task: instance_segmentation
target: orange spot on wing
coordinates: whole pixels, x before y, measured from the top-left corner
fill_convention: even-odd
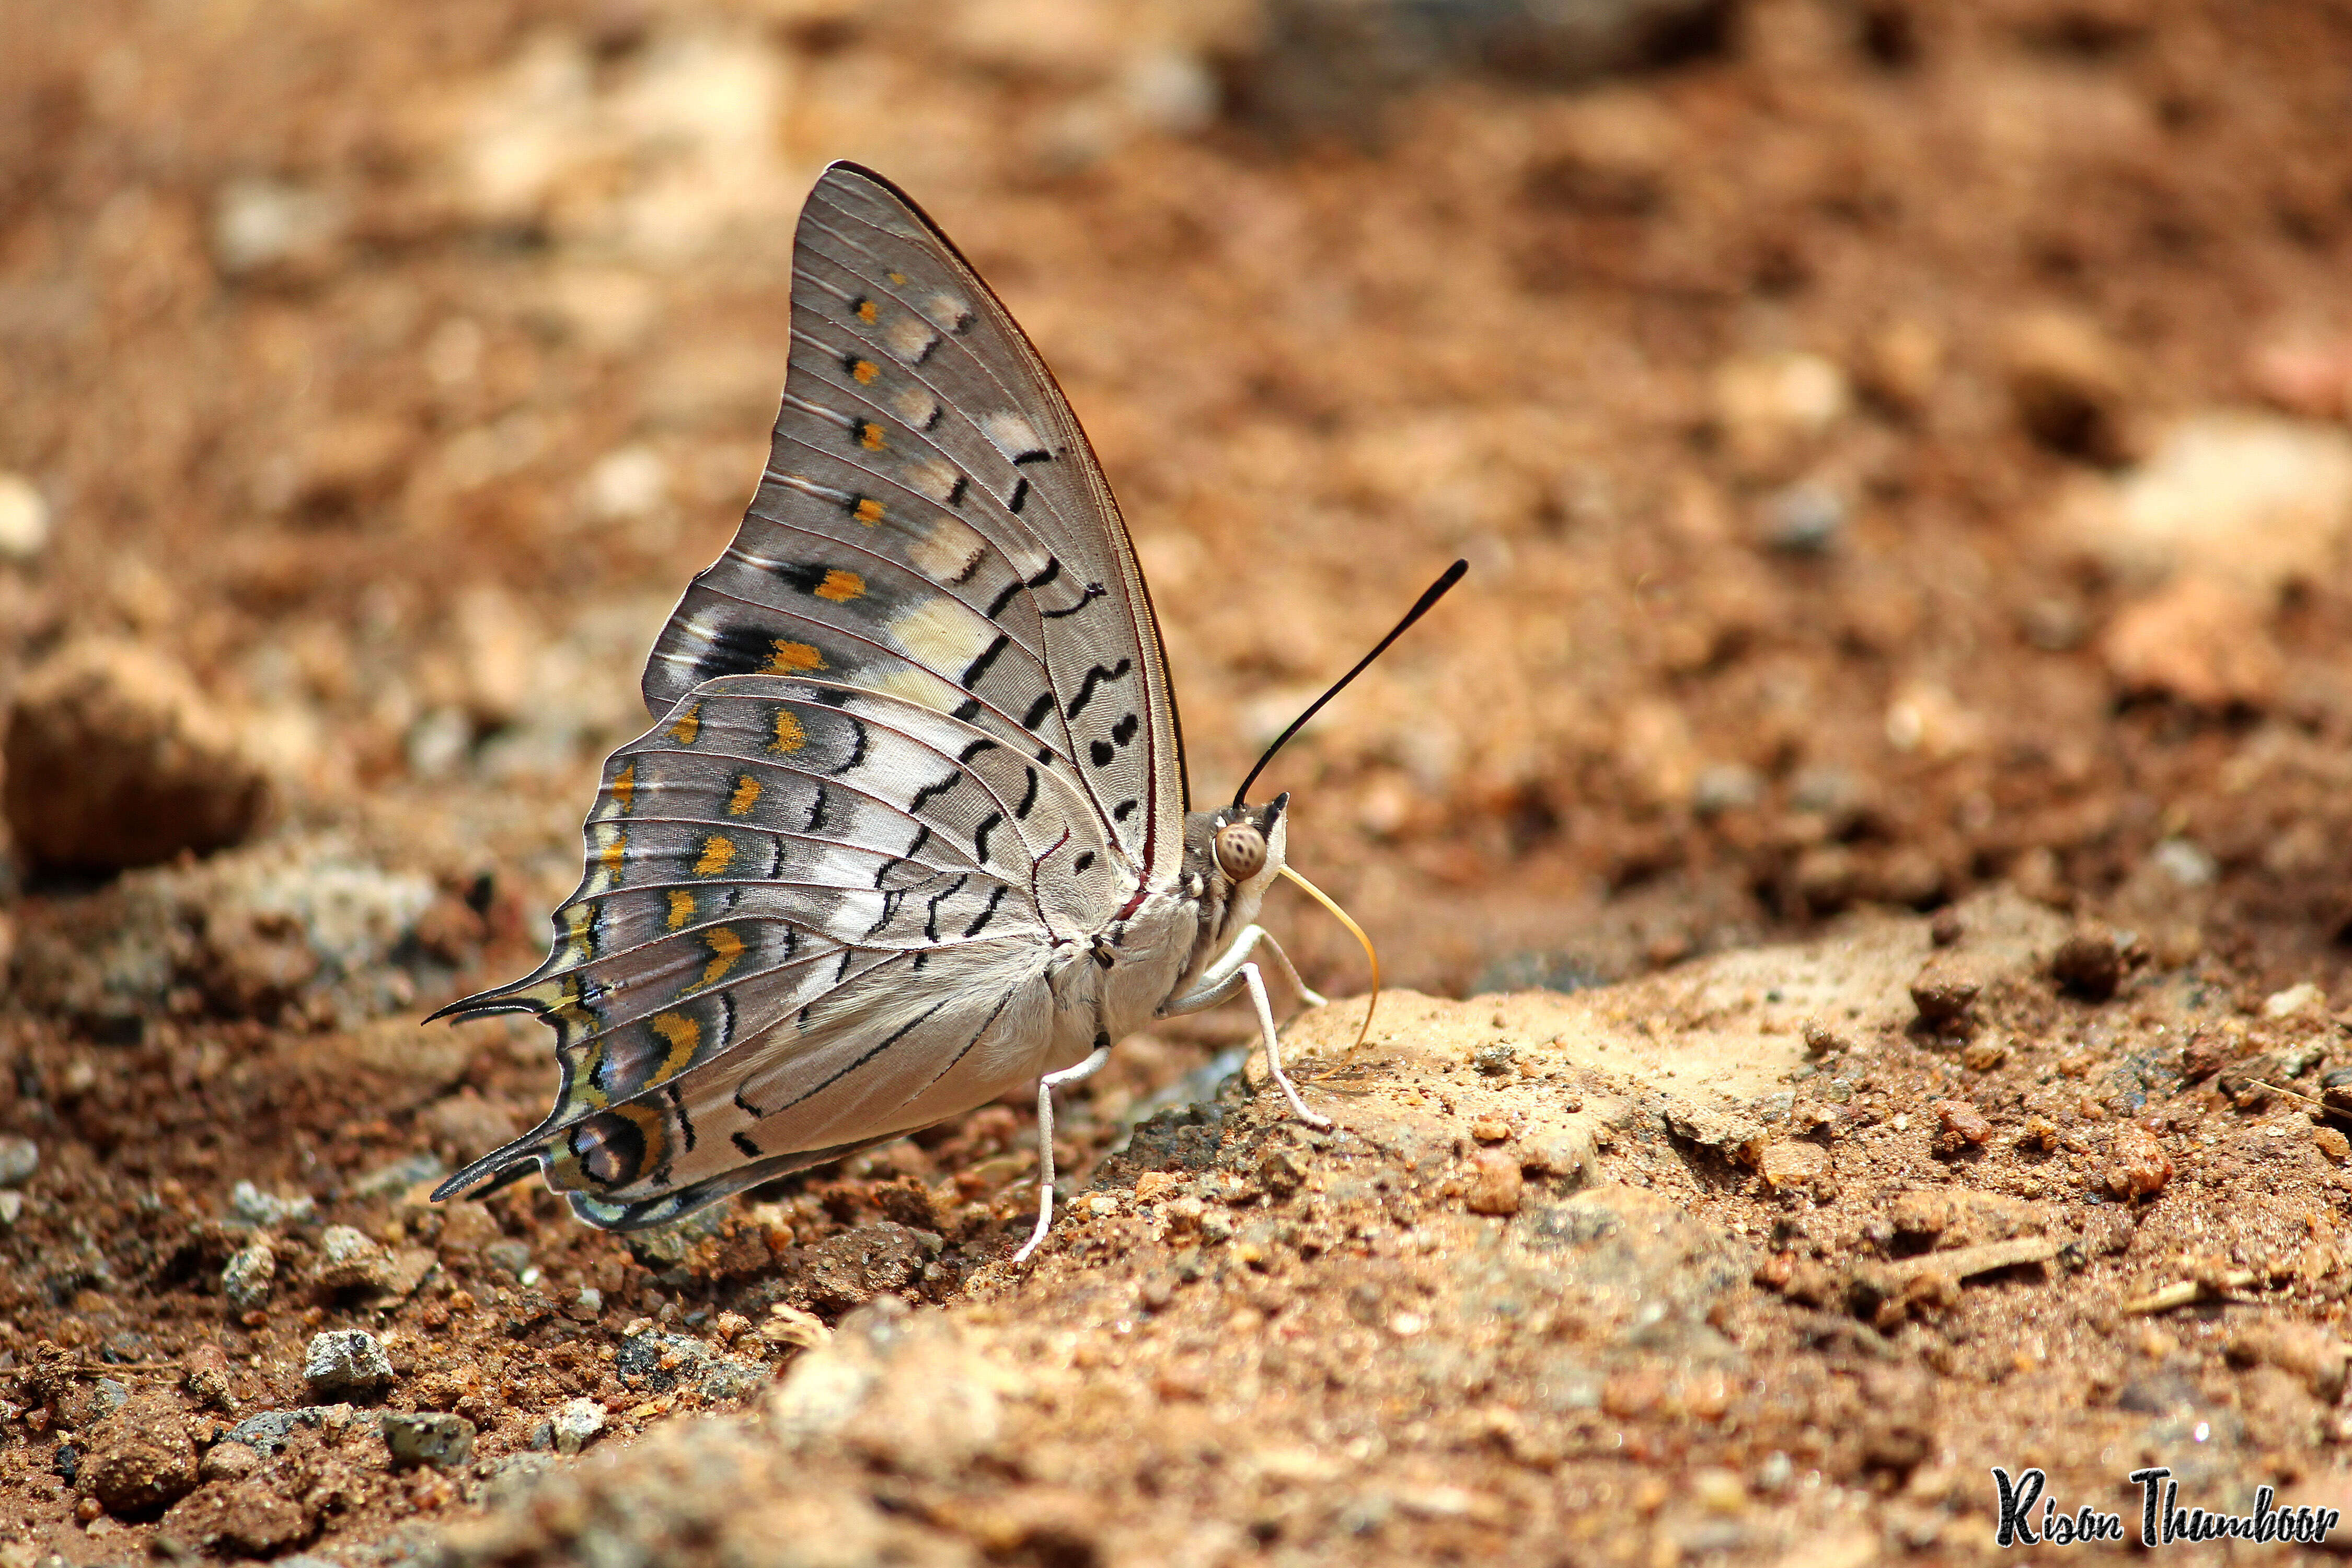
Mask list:
[[[769,668],[769,673],[790,674],[827,668],[824,659],[814,646],[804,643],[778,639],[773,644],[773,652]]]
[[[713,956],[706,965],[699,984],[706,986],[712,984],[726,974],[746,952],[746,945],[731,929],[720,927],[709,933],[705,941]]]
[[[624,866],[627,838],[626,834],[614,831],[598,850],[598,860],[605,869],[617,874]]]
[[[843,570],[829,570],[822,583],[814,591],[816,596],[835,603],[844,603],[860,596],[866,592],[866,583],[860,574]]]
[[[862,384],[871,384],[878,374],[878,368],[873,362],[859,360],[854,364],[852,373],[856,380]]]
[[[860,424],[857,433],[859,444],[866,449],[877,451],[885,449],[885,431],[878,423],[867,421]]]
[[[747,774],[739,776],[727,808],[729,816],[740,817],[748,814],[761,796],[762,787],[759,780]]]
[[[862,498],[856,502],[852,514],[856,521],[870,526],[877,523],[883,519],[884,510],[880,501],[868,498]]]
[[[705,838],[701,853],[693,868],[695,874],[707,877],[719,875],[727,869],[735,853],[735,844],[724,837],[714,835]]]
[[[635,763],[631,762],[617,772],[611,783],[610,793],[624,815],[633,809],[635,790]]]
[[[780,753],[793,753],[803,748],[806,742],[805,730],[790,709],[779,708],[775,715],[771,750]]]
[[[700,721],[700,705],[698,701],[681,713],[669,728],[667,733],[674,739],[683,744],[692,744],[698,738]]]
[[[694,915],[696,904],[695,897],[689,890],[675,889],[668,893],[669,908],[666,929],[675,931],[682,928]]]
[[[684,1014],[669,1013],[657,1016],[650,1024],[652,1030],[667,1043],[669,1049],[656,1075],[656,1081],[674,1075],[688,1064],[699,1043],[700,1026],[697,1021]]]

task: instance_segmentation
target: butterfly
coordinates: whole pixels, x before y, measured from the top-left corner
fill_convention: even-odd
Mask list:
[[[1116,1042],[1156,1019],[1250,996],[1275,1079],[1301,1121],[1325,1126],[1285,1073],[1261,962],[1318,1005],[1257,916],[1286,861],[1288,795],[1226,805],[1194,813],[1160,634],[1134,549],[1087,439],[1031,342],[937,225],[880,174],[836,162],[815,183],[795,233],[789,369],[767,468],[736,538],[693,582],[653,647],[642,687],[653,727],[610,756],[587,824],[584,879],[556,912],[551,953],[530,975],[446,1006],[435,1017],[529,1012],[553,1028],[562,1084],[545,1121],[442,1183],[435,1199],[484,1195],[538,1169],[586,1222],[619,1231],[660,1225],[751,1186],[939,1121],[1034,1082],[1040,1118],[1040,1207],[1023,1260],[1047,1234],[1053,1205],[1052,1092],[1100,1068]],[[1460,563],[1388,641],[1460,576]]]

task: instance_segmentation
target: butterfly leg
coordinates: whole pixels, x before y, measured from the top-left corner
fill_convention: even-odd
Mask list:
[[[1192,990],[1171,999],[1160,1008],[1162,1015],[1173,1015],[1199,1010],[1235,995],[1238,986],[1234,977],[1260,944],[1269,951],[1282,975],[1307,1006],[1318,1007],[1328,1005],[1328,998],[1307,987],[1270,931],[1254,923],[1244,928],[1229,946],[1204,971]]]
[[[1308,1109],[1283,1068],[1277,1037],[1267,994],[1256,963],[1244,963],[1239,971],[1249,991],[1260,1022],[1271,1075],[1283,1090],[1297,1120],[1311,1127],[1328,1131],[1334,1123]]]
[[[1016,1267],[1025,1262],[1045,1237],[1049,1230],[1054,1206],[1055,1162],[1053,1140],[1054,1114],[1052,1092],[1055,1087],[1084,1080],[1104,1067],[1111,1052],[1107,1045],[1097,1048],[1083,1061],[1071,1068],[1041,1077],[1038,1088],[1039,1182],[1040,1190],[1039,1213],[1033,1235],[1011,1260]]]

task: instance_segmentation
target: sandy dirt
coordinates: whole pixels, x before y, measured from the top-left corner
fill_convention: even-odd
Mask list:
[[[2352,146],[2342,134],[2352,23],[2329,5],[1746,0],[1647,68],[1567,83],[1437,61],[1320,120],[1284,75],[1306,5],[1011,1],[142,5],[95,0],[12,14],[0,65],[0,689],[7,702],[0,1100],[0,1568],[188,1556],[517,1563],[1864,1562],[1995,1556],[1993,1465],[2138,1527],[2135,1468],[2169,1466],[2187,1506],[2245,1511],[2257,1486],[2352,1512],[2346,1339],[2352,812]],[[1154,586],[1201,796],[1222,797],[1266,741],[1456,555],[1469,580],[1284,757],[1293,859],[1377,935],[1391,990],[1361,1048],[1363,960],[1343,931],[1286,893],[1267,919],[1331,1005],[1287,1035],[1328,1135],[1287,1121],[1237,1007],[1134,1039],[1066,1108],[1064,1222],[1031,1268],[1007,1265],[1035,1204],[1032,1110],[1004,1103],[633,1241],[583,1228],[536,1184],[444,1209],[431,1183],[537,1119],[555,1077],[543,1029],[416,1020],[538,961],[604,753],[643,726],[636,674],[677,591],[727,540],[760,471],[786,353],[789,236],[802,193],[832,156],[874,164],[921,198],[1034,335],[1101,452]]]

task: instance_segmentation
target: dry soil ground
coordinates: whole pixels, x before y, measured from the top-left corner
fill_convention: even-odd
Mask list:
[[[2169,1465],[2189,1506],[2243,1510],[2260,1484],[2352,1509],[2340,1102],[2352,921],[2352,15],[2330,4],[1752,0],[1715,8],[1654,68],[1573,84],[1448,68],[1324,121],[1284,96],[1312,5],[782,0],[88,3],[10,9],[0,88],[0,677],[11,696],[0,1139],[0,1564],[195,1553],[502,1563],[1861,1562],[1994,1554],[1992,1466],[2048,1468],[2054,1497],[2137,1519],[2132,1468]],[[1205,796],[1456,554],[1471,579],[1286,757],[1294,858],[1378,934],[1395,993],[1359,1050],[1360,996],[1295,1026],[1327,1136],[1286,1122],[1262,1073],[1205,1074],[1108,1159],[1121,1131],[1246,1033],[1236,1016],[1129,1042],[1062,1126],[1075,1207],[1029,1272],[1004,1263],[1034,1200],[1028,1110],[1002,1105],[634,1245],[583,1228],[535,1187],[442,1210],[421,1189],[538,1116],[554,1074],[535,1026],[416,1028],[425,1011],[536,961],[603,752],[637,730],[636,666],[680,584],[722,545],[759,471],[787,348],[787,252],[799,195],[830,156],[879,166],[924,199],[1035,335],[1102,452],[1154,585]],[[1271,916],[1315,984],[1360,989],[1353,944],[1299,901]],[[314,1335],[373,1334],[385,1363],[305,1379]],[[471,1453],[395,1465],[385,1414],[453,1416],[401,1429]]]

